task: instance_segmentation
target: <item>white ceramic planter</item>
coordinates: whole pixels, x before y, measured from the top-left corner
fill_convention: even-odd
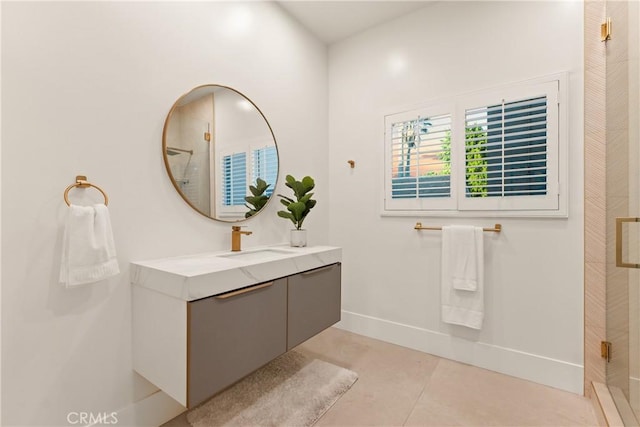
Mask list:
[[[291,231],[290,238],[291,246],[294,247],[306,247],[307,243],[307,233],[306,229],[292,229]]]

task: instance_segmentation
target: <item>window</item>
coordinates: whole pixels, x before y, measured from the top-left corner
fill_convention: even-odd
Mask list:
[[[409,210],[436,209],[449,209],[453,207],[451,193],[451,131],[452,127],[450,108],[440,107],[433,109],[425,109],[392,115],[387,117],[386,123],[390,138],[388,148],[389,155],[386,167],[387,172],[390,197],[388,205],[394,209]]]
[[[566,215],[566,201],[560,197],[560,156],[561,152],[559,95],[564,76],[457,97],[451,105],[438,105],[385,116],[385,189],[384,214],[447,211],[491,211],[509,215]]]
[[[255,184],[257,178],[260,178],[268,184],[270,184],[264,194],[270,197],[274,190],[278,172],[278,159],[275,145],[271,145],[252,150],[253,154],[253,163],[251,184]]]
[[[220,194],[216,194],[217,215],[226,218],[243,218],[248,209],[245,205],[245,197],[250,195],[249,184],[254,185],[258,177],[270,184],[265,192],[266,196],[271,196],[274,190],[278,172],[278,159],[277,150],[274,144],[266,145],[258,144],[254,146],[247,146],[247,151],[229,152],[219,152],[220,158],[219,178],[221,183]]]
[[[235,154],[226,155],[222,157],[222,174],[223,178],[222,183],[222,205],[226,207],[235,206],[244,206],[245,201],[244,198],[247,192],[247,157],[245,152],[233,153]]]

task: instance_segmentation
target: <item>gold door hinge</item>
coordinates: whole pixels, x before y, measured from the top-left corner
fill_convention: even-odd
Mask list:
[[[612,27],[611,18],[607,18],[605,22],[606,23],[601,24],[601,41],[605,42],[611,38],[611,31]]]
[[[610,363],[611,355],[611,343],[606,341],[602,341],[601,344],[601,357],[606,359],[608,363],[609,361]]]

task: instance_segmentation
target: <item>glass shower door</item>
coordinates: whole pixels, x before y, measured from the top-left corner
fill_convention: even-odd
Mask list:
[[[640,217],[640,28],[640,6],[637,1],[630,1],[628,5],[628,60],[627,64],[628,80],[628,136],[630,149],[629,166],[630,208],[633,216]],[[640,419],[640,271],[639,266],[634,266],[637,268],[629,269],[629,334],[629,401],[637,419]],[[631,241],[629,245],[629,255],[636,263],[640,263],[640,223],[635,222],[629,230]]]
[[[626,425],[637,425],[640,418],[640,140],[640,66],[640,8],[637,1],[607,1],[606,6],[606,16],[612,19],[612,38],[607,42],[606,73],[606,210],[607,222],[606,309],[607,339],[611,344],[610,358],[607,364],[607,383],[620,413]]]

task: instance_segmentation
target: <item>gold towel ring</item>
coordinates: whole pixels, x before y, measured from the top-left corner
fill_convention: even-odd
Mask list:
[[[108,197],[106,193],[99,187],[87,181],[86,176],[76,176],[76,182],[70,185],[65,189],[64,194],[64,198],[66,205],[70,206],[71,204],[68,198],[68,194],[71,189],[76,187],[83,188],[92,187],[98,190],[102,194],[104,198],[104,202],[105,206],[108,205]]]

